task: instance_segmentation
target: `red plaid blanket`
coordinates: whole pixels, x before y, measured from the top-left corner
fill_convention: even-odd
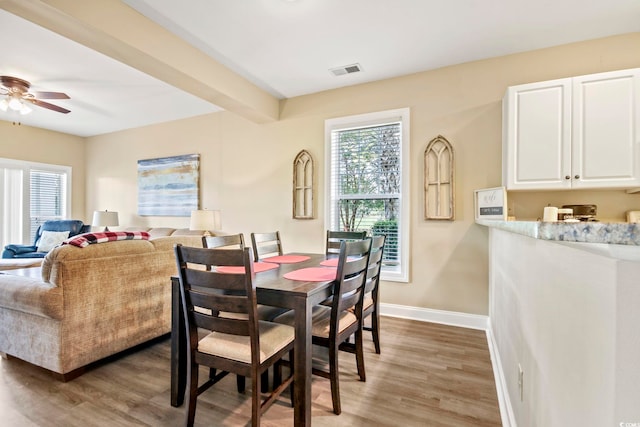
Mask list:
[[[140,231],[132,232],[118,231],[116,232],[95,232],[80,234],[66,240],[62,243],[63,245],[67,244],[82,248],[86,247],[90,244],[101,243],[122,240],[149,240],[150,236],[148,232]]]

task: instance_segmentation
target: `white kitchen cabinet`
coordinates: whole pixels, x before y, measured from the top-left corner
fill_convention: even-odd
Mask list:
[[[509,189],[558,189],[571,187],[571,179],[565,179],[571,168],[571,122],[570,118],[571,106],[571,78],[508,87],[503,104],[503,184]]]
[[[632,188],[640,186],[640,152],[638,130],[640,126],[640,69],[631,69],[514,86],[507,89],[503,103],[503,184],[510,190],[580,189],[593,188]]]

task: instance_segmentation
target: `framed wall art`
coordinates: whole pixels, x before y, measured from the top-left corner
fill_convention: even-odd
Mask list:
[[[192,210],[197,210],[199,205],[199,153],[168,157],[142,160],[138,160],[138,214],[142,216],[190,216]]]
[[[493,188],[480,189],[474,191],[475,220],[501,220],[503,221],[507,219],[507,195],[505,187],[495,187]]]

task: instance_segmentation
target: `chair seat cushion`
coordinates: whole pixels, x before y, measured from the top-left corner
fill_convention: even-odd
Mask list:
[[[199,341],[198,346],[198,351],[220,357],[222,357],[246,363],[251,363],[251,350],[250,341],[248,336],[240,336],[216,332],[212,332]],[[295,332],[293,327],[286,325],[263,321],[259,321],[260,361],[261,363],[286,346],[294,341]]]
[[[372,306],[374,304],[372,296],[370,294],[366,294],[363,301],[363,310],[365,310]],[[353,307],[348,310],[352,312],[355,310],[355,307]]]
[[[330,324],[331,308],[323,305],[317,305],[312,308],[312,335],[318,337],[329,338]],[[349,326],[357,322],[357,318],[351,311],[343,311],[340,315],[338,332],[341,332]],[[290,325],[294,325],[295,321],[295,313],[291,311],[275,318],[274,322]]]

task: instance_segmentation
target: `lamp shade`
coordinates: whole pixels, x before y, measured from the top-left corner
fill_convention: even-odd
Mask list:
[[[94,211],[92,223],[92,226],[101,227],[105,227],[105,231],[108,231],[108,226],[119,226],[118,214],[117,212],[109,211]]]
[[[221,226],[220,217],[220,211],[216,210],[191,210],[190,225],[190,230],[202,230],[207,231],[216,230],[220,230]]]

